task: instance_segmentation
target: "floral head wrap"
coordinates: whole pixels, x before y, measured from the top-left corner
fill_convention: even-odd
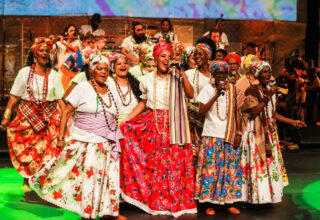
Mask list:
[[[177,42],[173,43],[172,47],[174,51],[180,51],[178,52],[183,53],[185,51],[185,47],[183,43],[182,43]]]
[[[244,58],[244,59],[242,64],[244,69],[245,69],[247,73],[249,72],[249,68],[250,62],[257,60],[259,59],[254,55],[250,54],[248,55]]]
[[[52,49],[52,45],[53,45],[52,41],[48,38],[42,37],[39,37],[35,38],[34,42],[30,49],[32,53],[34,53],[38,50],[39,50],[41,44],[45,43],[49,49],[50,50]]]
[[[123,55],[123,54],[115,52],[110,52],[112,53],[109,53],[106,55],[110,62],[111,63],[110,68],[111,72],[114,73],[114,67],[117,60],[121,57],[127,58]]]
[[[269,63],[265,61],[253,61],[252,63],[251,61],[249,67],[250,69],[253,73],[256,79],[257,77],[258,79],[259,74],[263,68],[267,66],[268,67],[269,67],[271,71],[271,67]]]

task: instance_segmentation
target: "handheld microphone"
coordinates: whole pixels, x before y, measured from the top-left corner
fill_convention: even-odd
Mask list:
[[[236,71],[232,71],[231,76],[236,76],[237,72],[236,74]]]
[[[224,96],[225,94],[225,90],[223,88],[221,91],[221,95]],[[223,81],[219,81],[219,85],[225,84],[225,82]]]
[[[181,68],[181,64],[177,62],[170,62],[169,65],[170,67],[174,67],[174,66],[178,68],[176,69],[180,69]]]
[[[276,81],[271,81],[269,84],[270,87],[274,87],[272,86],[276,85]]]

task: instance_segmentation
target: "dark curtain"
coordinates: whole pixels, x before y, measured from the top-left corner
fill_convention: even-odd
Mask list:
[[[318,60],[319,40],[319,5],[320,0],[308,0],[307,3],[307,27],[306,34],[305,47],[306,57],[307,61],[313,60],[315,67],[318,67]]]

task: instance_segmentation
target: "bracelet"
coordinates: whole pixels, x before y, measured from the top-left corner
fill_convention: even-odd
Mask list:
[[[57,140],[60,141],[64,141],[66,139],[63,137],[58,137]]]
[[[3,118],[4,119],[10,119],[11,113],[11,109],[7,109],[4,111]]]

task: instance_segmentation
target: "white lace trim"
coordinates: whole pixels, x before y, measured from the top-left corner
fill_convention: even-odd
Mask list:
[[[126,195],[125,194],[125,193],[121,191],[121,195],[124,200],[128,203],[137,207],[141,209],[149,214],[156,215],[170,215],[174,217],[178,217],[184,214],[196,214],[197,212],[197,208],[185,210],[182,210],[178,212],[164,211],[156,211],[151,209],[147,206],[136,200]]]

